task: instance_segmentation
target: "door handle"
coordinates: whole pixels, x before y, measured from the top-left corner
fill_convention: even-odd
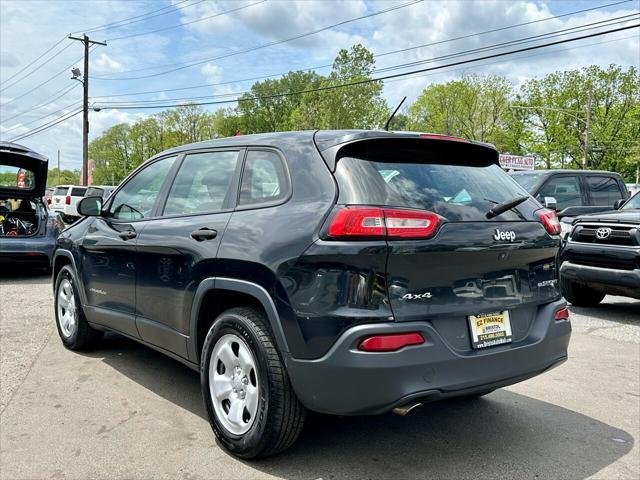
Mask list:
[[[128,230],[128,231],[121,232],[119,233],[119,237],[124,240],[128,240],[136,238],[137,234],[136,232],[132,230]]]
[[[217,236],[217,230],[211,229],[205,227],[195,231],[191,232],[191,237],[197,241],[201,241],[215,239]]]

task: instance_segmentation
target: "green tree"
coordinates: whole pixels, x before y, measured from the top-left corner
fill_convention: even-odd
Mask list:
[[[292,115],[292,127],[296,129],[334,129],[373,128],[381,126],[389,115],[389,111],[385,100],[381,97],[383,85],[381,81],[375,81],[347,87],[338,87],[345,84],[370,80],[375,66],[373,53],[358,43],[349,50],[341,49],[333,63],[331,74],[319,83],[321,90],[304,94],[300,105]]]
[[[409,110],[409,126],[415,130],[452,135],[495,144],[499,150],[515,153],[519,150],[517,134],[517,122],[510,110],[513,88],[506,78],[498,76],[465,75],[462,79],[431,85],[424,90]]]
[[[76,170],[62,169],[58,172],[58,168],[53,168],[48,171],[47,180],[47,187],[53,187],[57,185],[78,185],[80,182],[80,170]]]

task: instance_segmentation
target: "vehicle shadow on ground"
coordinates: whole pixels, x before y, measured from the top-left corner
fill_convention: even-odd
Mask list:
[[[13,281],[27,281],[30,283],[40,283],[47,284],[51,283],[51,273],[43,268],[27,266],[5,265],[0,265],[0,284],[6,283],[10,283]]]
[[[277,456],[245,464],[270,475],[289,479],[310,478],[482,478],[508,477],[513,478],[583,478],[593,475],[629,452],[633,448],[634,438],[626,432],[579,413],[542,401],[501,389],[481,399],[438,402],[426,405],[416,414],[403,418],[391,414],[371,417],[337,417],[314,414],[310,416],[299,440],[291,449]],[[100,350],[88,355],[101,359],[114,369],[163,398],[203,418],[203,428],[209,429],[201,397],[198,373],[150,349],[118,335],[108,334]]]
[[[607,297],[604,302],[595,307],[579,307],[570,305],[570,311],[574,313],[598,319],[611,321],[623,324],[636,325],[640,325],[640,301],[616,301],[616,297]]]

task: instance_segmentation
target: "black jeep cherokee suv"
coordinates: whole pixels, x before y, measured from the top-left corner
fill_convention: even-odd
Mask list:
[[[598,214],[582,216],[575,220],[569,237],[561,252],[561,288],[566,299],[573,304],[579,306],[594,306],[601,302],[606,294],[619,295],[640,299],[640,194],[636,194],[617,210]]]
[[[249,458],[276,453],[292,444],[302,428],[306,410],[346,415],[409,412],[425,401],[458,396],[477,396],[544,372],[566,359],[571,328],[557,282],[558,223],[555,212],[546,210],[498,167],[498,153],[492,146],[449,137],[378,131],[310,131],[242,136],[187,145],[160,154],[144,163],[102,204],[102,198],[86,197],[79,206],[83,219],[64,231],[59,239],[54,262],[55,313],[62,342],[70,349],[89,348],[105,330],[118,332],[164,353],[200,372],[203,395],[212,428],[222,444],[237,456]]]

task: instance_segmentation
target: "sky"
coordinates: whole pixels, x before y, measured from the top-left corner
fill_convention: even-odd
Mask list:
[[[80,83],[71,79],[71,66],[82,68],[82,43],[64,38],[69,34],[88,32],[91,39],[107,42],[107,46],[95,46],[90,53],[90,104],[94,106],[115,102],[224,95],[225,100],[249,89],[253,81],[247,79],[330,65],[340,49],[360,43],[376,54],[376,69],[419,61],[636,13],[640,10],[640,0],[539,1],[481,0],[109,0],[0,0],[0,140],[9,140],[81,107],[82,91]],[[425,87],[473,73],[505,75],[514,85],[559,70],[574,69],[596,64],[605,67],[609,65],[640,66],[640,30],[634,29],[523,53],[386,81],[383,95],[392,107],[406,95],[411,103]],[[49,157],[53,167],[60,149],[62,168],[80,169],[82,151],[81,114],[19,142]],[[161,110],[129,110],[116,108],[90,112],[90,140],[117,123],[133,121]],[[412,69],[445,64],[456,60],[434,61]],[[481,33],[528,22],[532,23],[491,33]],[[612,4],[616,4],[572,15],[568,13]],[[390,11],[358,20],[350,20],[384,10]],[[150,91],[161,92],[115,97],[111,96]],[[572,34],[582,35],[622,25]],[[53,46],[57,45],[29,67],[30,63]],[[461,60],[480,55],[476,53],[455,58]],[[329,67],[315,69],[322,74],[329,73]],[[207,85],[185,90],[165,91],[199,85]],[[638,23],[637,16],[624,25]],[[411,70],[404,68],[379,75]]]

